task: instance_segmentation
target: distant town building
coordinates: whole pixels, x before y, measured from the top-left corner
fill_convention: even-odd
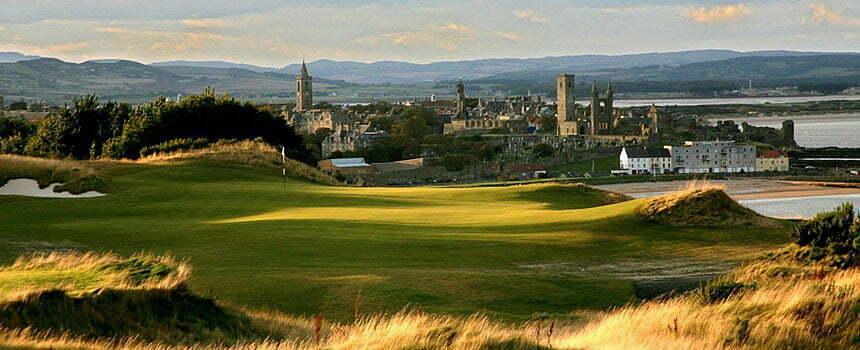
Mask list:
[[[577,119],[577,106],[575,100],[575,75],[565,74],[559,74],[556,81],[557,97],[556,111],[557,123],[557,135],[562,137],[566,136],[586,134],[585,130],[587,130],[588,124]]]
[[[295,111],[301,113],[309,110],[313,108],[312,78],[309,74],[304,60],[303,59],[300,73],[296,78],[296,102]]]
[[[619,158],[619,163],[621,170],[628,174],[665,174],[673,171],[672,164],[672,158],[669,149],[644,147],[624,147],[621,152]]]
[[[381,130],[377,130],[369,124],[362,125],[357,123],[352,124],[344,123],[336,126],[332,129],[332,133],[322,141],[321,148],[323,158],[329,157],[335,152],[357,152],[367,149],[377,139],[389,136],[386,132]]]
[[[779,172],[788,171],[790,167],[789,157],[783,152],[775,150],[760,150],[756,159],[756,171],[761,172]]]
[[[375,171],[373,167],[366,162],[364,158],[337,158],[335,159],[329,159],[318,162],[318,168],[327,173],[332,175],[336,175],[338,174],[346,176],[365,175],[373,174]]]
[[[672,166],[675,172],[683,174],[694,173],[729,173],[756,172],[756,146],[737,144],[731,141],[687,141],[683,146],[665,146],[670,151]]]

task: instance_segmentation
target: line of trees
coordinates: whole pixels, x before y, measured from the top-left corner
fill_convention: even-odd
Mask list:
[[[218,96],[213,89],[207,89],[201,94],[188,96],[177,102],[160,97],[151,102],[137,107],[115,102],[100,103],[97,97],[93,95],[74,99],[71,106],[30,126],[20,121],[0,121],[0,152],[54,158],[96,159],[101,158],[125,158],[134,159],[141,156],[141,150],[178,139],[206,140],[213,142],[223,139],[245,140],[250,139],[260,139],[272,145],[285,145],[292,159],[307,160],[308,154],[300,138],[283,118],[249,103],[242,103],[226,94]]]

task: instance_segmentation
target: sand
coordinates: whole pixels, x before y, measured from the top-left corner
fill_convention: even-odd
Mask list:
[[[766,179],[736,179],[732,180],[708,180],[714,184],[724,186],[727,194],[735,200],[786,198],[795,198],[838,195],[860,194],[860,188],[846,188],[818,186],[806,183],[795,183]],[[672,181],[670,182],[653,182],[620,184],[593,186],[599,189],[622,193],[637,198],[652,197],[679,190],[686,186],[686,181]]]
[[[38,181],[31,179],[14,179],[8,181],[4,186],[0,187],[0,195],[12,195],[32,197],[53,198],[88,198],[105,196],[105,194],[94,191],[91,191],[80,194],[73,194],[67,191],[61,192],[54,192],[55,188],[63,183],[54,183],[45,188],[39,188]]]

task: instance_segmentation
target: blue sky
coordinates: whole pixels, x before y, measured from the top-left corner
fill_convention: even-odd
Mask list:
[[[76,61],[105,58],[121,58],[149,62],[165,60],[223,60],[278,67],[298,61],[305,54],[310,60],[323,59],[367,61],[394,60],[425,62],[496,57],[534,57],[575,54],[616,54],[713,48],[741,50],[793,50],[860,51],[860,0],[835,0],[686,1],[674,0],[532,0],[526,1],[442,0],[430,1],[318,0],[314,1],[232,0],[0,0],[0,51],[15,51]]]

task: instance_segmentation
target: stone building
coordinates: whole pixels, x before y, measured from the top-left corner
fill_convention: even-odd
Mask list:
[[[756,171],[761,172],[779,172],[788,171],[790,168],[788,156],[783,152],[775,150],[761,150],[756,159]]]
[[[358,152],[367,149],[375,141],[380,138],[389,136],[385,131],[375,129],[369,124],[362,125],[357,123],[345,123],[339,125],[332,129],[332,133],[322,141],[321,149],[323,158],[328,158],[333,152]]]
[[[304,60],[303,59],[300,73],[296,78],[296,102],[295,111],[301,113],[313,109],[312,77],[309,74]]]
[[[617,121],[614,115],[613,98],[613,90],[610,82],[607,86],[606,96],[602,99],[599,95],[596,82],[592,83],[592,91],[589,121],[590,119],[590,135],[611,135],[617,127]]]
[[[556,115],[557,119],[557,135],[561,137],[585,134],[587,123],[584,123],[577,118],[577,106],[575,100],[575,75],[565,74],[559,74],[556,81],[557,95]]]
[[[285,117],[288,123],[295,129],[297,133],[304,134],[315,134],[318,130],[323,129],[335,130],[338,126],[352,122],[352,118],[344,112],[335,110],[323,110],[313,109],[302,112],[288,112]]]

